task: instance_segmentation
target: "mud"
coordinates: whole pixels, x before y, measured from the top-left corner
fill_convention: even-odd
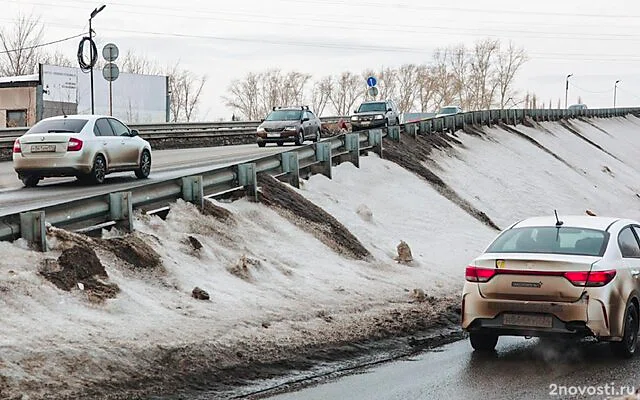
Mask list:
[[[451,141],[455,143],[455,139],[445,134],[430,135],[418,136],[416,140],[408,136],[402,136],[402,141],[398,143],[387,138],[384,139],[384,146],[385,158],[422,177],[436,189],[438,193],[452,202],[480,222],[491,228],[499,231],[500,229],[485,213],[477,209],[470,203],[461,197],[438,176],[423,164],[427,161],[435,163],[430,157],[433,149],[446,149],[452,147]]]
[[[363,260],[370,257],[370,253],[352,233],[334,217],[304,197],[269,175],[259,173],[258,180],[260,187],[260,201],[273,208],[283,216],[305,231],[313,234],[323,243],[340,254],[356,259]]]
[[[121,238],[114,238],[103,240],[98,238],[96,241],[100,246],[111,252],[117,257],[131,265],[134,269],[143,270],[155,270],[162,267],[162,261],[160,256],[151,246],[134,234],[130,234]]]
[[[115,298],[120,289],[116,284],[108,283],[103,280],[108,279],[107,272],[93,249],[89,247],[76,245],[68,249],[64,250],[57,260],[57,270],[51,271],[51,266],[48,262],[45,270],[40,271],[43,276],[61,290],[70,291],[73,289],[80,289],[86,291],[90,300],[101,301],[108,298]]]
[[[233,214],[226,209],[217,205],[211,200],[204,200],[203,207],[201,211],[203,215],[213,216],[215,218],[223,222],[236,222],[233,218]]]

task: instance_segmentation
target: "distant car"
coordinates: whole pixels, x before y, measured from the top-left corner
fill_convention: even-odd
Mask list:
[[[302,145],[307,139],[317,143],[321,138],[321,120],[306,106],[300,106],[298,107],[275,107],[258,127],[256,133],[256,139],[259,147],[263,147],[268,143],[277,143],[278,146],[282,146],[286,142],[293,142],[297,145]]]
[[[486,250],[467,267],[462,300],[462,328],[470,333],[471,346],[478,351],[493,351],[500,335],[519,336],[550,336],[570,338],[594,337],[599,340],[609,342],[615,354],[629,358],[636,352],[640,315],[640,223],[634,220],[588,216],[570,216],[558,218],[551,216],[526,219],[513,225],[501,233]]]
[[[106,175],[113,172],[134,171],[138,178],[143,179],[149,176],[151,168],[151,147],[147,141],[139,137],[137,130],[132,130],[124,123],[114,117],[93,115],[72,115],[47,118],[35,124],[22,136],[15,140],[13,148],[13,167],[26,187],[35,187],[42,178],[74,176],[81,180],[100,184],[104,182]]]
[[[387,127],[391,125],[400,125],[400,114],[397,106],[393,100],[386,100],[384,101],[371,101],[362,103],[351,118],[351,123],[352,131],[355,131],[383,127]]]
[[[569,110],[587,110],[588,108],[586,104],[573,104],[568,107]]]
[[[446,106],[441,108],[438,112],[435,117],[440,117],[454,115],[458,114],[463,112],[461,108],[457,106]]]

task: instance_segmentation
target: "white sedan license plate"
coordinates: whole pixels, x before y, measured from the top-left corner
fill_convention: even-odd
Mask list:
[[[32,145],[31,148],[31,152],[55,152],[56,150],[56,146],[54,145]]]
[[[362,125],[368,125],[371,123],[368,121],[364,121],[363,120]]]
[[[503,324],[506,325],[521,326],[530,327],[551,328],[553,324],[551,316],[543,315],[514,314],[503,314]]]
[[[267,136],[269,138],[277,138],[281,137],[281,134],[279,133],[268,133]]]

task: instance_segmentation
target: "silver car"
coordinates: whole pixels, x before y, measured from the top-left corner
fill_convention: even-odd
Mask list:
[[[132,130],[119,120],[113,117],[93,115],[71,115],[44,119],[33,126],[22,136],[15,141],[13,149],[13,164],[18,176],[26,187],[35,187],[41,179],[48,177],[57,177],[74,176],[83,181],[100,184],[104,182],[106,175],[113,172],[134,171],[138,178],[143,179],[149,176],[151,168],[151,147],[147,141],[139,137],[137,130]]]

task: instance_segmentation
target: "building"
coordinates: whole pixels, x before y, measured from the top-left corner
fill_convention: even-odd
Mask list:
[[[0,128],[11,127],[30,126],[41,119],[57,115],[84,114],[91,114],[91,92],[90,75],[78,68],[53,66],[40,64],[38,74],[13,77],[0,78]],[[95,69],[94,74],[94,108],[96,114],[113,115],[128,123],[154,123],[167,122],[169,118],[169,86],[168,77],[162,76],[121,73],[118,78],[110,84],[103,77],[101,69]]]
[[[25,75],[27,76],[9,77],[0,78],[0,128],[5,127],[19,127],[32,125],[38,120],[37,115],[37,107],[36,102],[38,98],[38,89],[40,82],[38,75]]]

